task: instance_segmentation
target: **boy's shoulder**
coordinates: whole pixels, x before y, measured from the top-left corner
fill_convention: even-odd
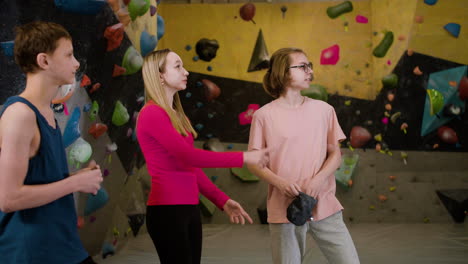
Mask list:
[[[0,123],[2,127],[10,126],[14,126],[18,128],[28,129],[33,127],[36,123],[36,115],[34,111],[30,107],[23,103],[15,102],[10,105],[5,106],[1,109],[2,113],[0,117]]]

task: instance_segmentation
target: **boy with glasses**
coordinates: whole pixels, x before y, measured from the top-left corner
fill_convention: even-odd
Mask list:
[[[272,55],[269,68],[263,79],[264,90],[276,99],[254,113],[250,133],[249,150],[254,150],[274,147],[275,151],[271,153],[269,165],[263,169],[252,165],[248,167],[253,173],[269,183],[267,203],[268,219],[270,229],[273,264],[300,264],[304,259],[306,251],[306,234],[311,233],[330,264],[358,264],[359,260],[353,241],[344,223],[341,212],[343,208],[335,196],[336,187],[334,173],[341,163],[341,156],[339,144],[345,137],[340,127],[333,107],[323,101],[311,99],[301,95],[301,91],[307,89],[313,79],[312,65],[302,50],[294,48],[284,48],[277,51]],[[313,210],[313,219],[301,226],[295,226],[287,220],[287,208],[294,198],[298,196],[300,191],[317,199],[317,204]]]

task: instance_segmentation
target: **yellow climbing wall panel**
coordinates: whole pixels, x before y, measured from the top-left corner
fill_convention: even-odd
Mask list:
[[[415,15],[423,17],[424,21],[420,24],[412,24],[412,35],[408,46],[416,52],[435,57],[463,64],[468,64],[468,34],[466,30],[468,29],[468,0],[454,0],[446,1],[440,0],[433,6],[425,4],[422,0],[418,2]],[[457,23],[461,25],[460,35],[457,39],[451,35],[443,28],[448,23]]]

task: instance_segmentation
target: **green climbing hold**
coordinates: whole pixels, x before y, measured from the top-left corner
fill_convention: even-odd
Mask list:
[[[141,69],[143,62],[143,58],[133,46],[130,46],[125,53],[123,59],[122,63],[122,67],[126,70],[123,74],[124,75],[128,75],[133,74],[137,72]]]
[[[396,87],[398,83],[398,76],[396,74],[392,73],[392,74],[387,75],[382,78],[382,83],[385,88],[396,88]]]
[[[117,126],[121,126],[125,124],[129,121],[129,114],[127,110],[123,104],[122,104],[119,99],[116,103],[112,117],[112,123]]]
[[[328,16],[333,19],[338,17],[343,14],[353,11],[353,6],[351,2],[350,1],[346,1],[342,3],[331,7],[328,7],[326,11]]]
[[[442,93],[434,89],[428,89],[426,90],[429,97],[431,107],[430,108],[430,115],[434,115],[438,113],[443,109],[444,105],[444,97]]]
[[[200,195],[199,199],[201,207],[200,208],[203,214],[207,216],[211,216],[214,214],[216,207],[212,202],[202,195]]]
[[[82,138],[80,136],[70,147],[70,149],[68,157],[70,164],[74,164],[78,166],[88,161],[90,158],[92,154],[92,148],[90,144]]]
[[[241,168],[231,168],[231,170],[232,174],[239,178],[241,181],[246,182],[255,182],[259,181],[259,178],[253,174],[245,167]]]
[[[136,19],[138,16],[142,16],[143,15],[149,10],[150,6],[150,1],[148,0],[132,0],[128,5],[128,11],[132,21]]]
[[[95,121],[99,111],[99,105],[97,101],[93,101],[91,108],[89,112],[89,117],[91,121]]]
[[[327,102],[328,98],[328,94],[326,90],[326,87],[323,86],[318,84],[311,84],[309,88],[301,91],[301,95],[306,96],[313,99],[320,100]]]
[[[389,31],[387,31],[384,37],[377,47],[373,50],[373,55],[376,57],[381,58],[385,56],[387,52],[390,48],[393,42],[394,38],[393,32]]]

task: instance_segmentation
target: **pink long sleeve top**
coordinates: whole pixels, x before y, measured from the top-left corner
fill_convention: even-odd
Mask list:
[[[199,204],[199,192],[215,204],[221,210],[229,197],[216,187],[200,168],[225,167],[243,167],[243,152],[214,152],[193,148],[194,138],[190,133],[185,137],[178,133],[172,124],[168,115],[165,110],[150,100],[142,109],[138,117],[136,132],[138,141],[147,165],[148,171],[152,180],[151,189],[148,200],[147,205]]]

